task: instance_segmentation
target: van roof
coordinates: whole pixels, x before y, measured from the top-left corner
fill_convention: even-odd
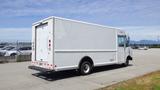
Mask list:
[[[102,25],[98,24],[92,23],[81,21],[70,19],[59,17],[55,16],[51,16],[47,18],[46,18],[32,24],[33,25],[35,25],[47,20],[57,18],[55,19],[60,19],[65,20],[77,22],[86,24],[99,26],[108,28],[115,29],[119,31],[119,30],[122,31],[121,29],[109,26]]]

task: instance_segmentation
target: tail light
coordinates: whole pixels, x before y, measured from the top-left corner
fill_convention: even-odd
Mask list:
[[[49,42],[48,45],[50,51],[51,49],[51,40],[47,41]]]

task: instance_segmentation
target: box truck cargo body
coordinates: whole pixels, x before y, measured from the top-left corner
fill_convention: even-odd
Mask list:
[[[87,74],[91,72],[93,68],[93,67],[105,65],[117,64],[121,64],[128,65],[130,59],[131,61],[132,59],[132,54],[131,50],[128,46],[128,37],[125,33],[125,32],[118,29],[104,26],[100,25],[83,22],[74,20],[67,19],[56,17],[50,17],[48,18],[40,21],[33,24],[32,29],[32,59],[31,64],[32,64],[29,68],[41,71],[59,71],[64,70],[75,69],[79,70],[81,74]]]

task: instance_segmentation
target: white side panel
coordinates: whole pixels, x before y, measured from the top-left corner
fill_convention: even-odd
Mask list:
[[[67,20],[59,19],[55,19],[55,49],[60,50],[64,50],[68,49],[75,50],[79,49],[80,50],[97,50],[101,49],[106,50],[115,50],[116,48],[116,30],[111,28],[102,27],[100,26],[96,26],[94,25],[81,23]]]
[[[94,66],[98,66],[105,65],[113,64],[117,63],[116,58],[116,52],[68,52],[56,51],[55,56],[55,63],[57,67],[56,69],[66,69],[73,68],[77,68],[81,58],[85,56],[90,56],[94,61]]]
[[[57,69],[61,69],[77,67],[81,59],[85,56],[89,56],[94,60],[94,64],[97,66],[100,65],[117,63],[118,62],[116,59],[116,53],[117,49],[116,46],[117,42],[116,37],[117,37],[116,32],[117,30],[110,28],[99,26],[83,23],[67,20],[56,18],[55,21],[55,61],[54,61],[57,67]]]

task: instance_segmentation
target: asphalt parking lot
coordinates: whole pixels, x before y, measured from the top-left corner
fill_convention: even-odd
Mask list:
[[[134,50],[134,59],[128,67],[123,67],[116,65],[107,66],[96,68],[94,72],[92,74],[85,76],[80,76],[74,71],[70,71],[51,73],[47,74],[43,73],[40,73],[36,71],[28,69],[29,62],[13,63],[0,64],[0,90],[87,90],[96,89],[109,85],[125,80],[142,75],[153,71],[160,70],[160,49],[151,49],[147,50]]]

